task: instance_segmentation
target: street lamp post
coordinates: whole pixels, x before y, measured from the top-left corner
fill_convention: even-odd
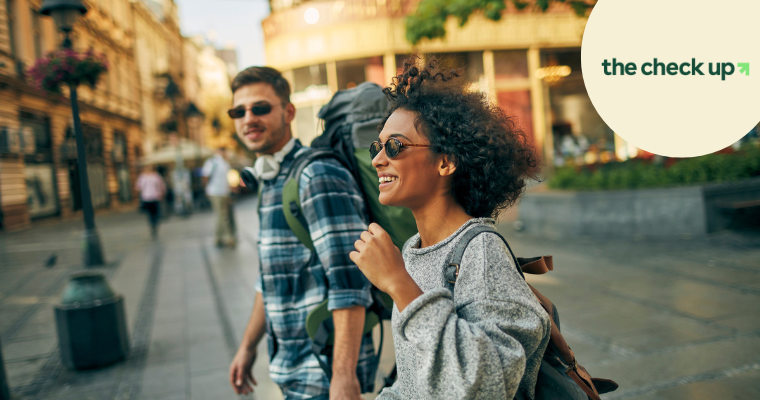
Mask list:
[[[98,233],[95,226],[94,214],[89,185],[85,149],[78,106],[77,93],[77,88],[75,84],[69,84],[73,123],[76,142],[81,195],[85,227],[83,253],[84,266],[96,266],[105,264],[105,258]],[[78,19],[88,11],[79,0],[44,0],[40,10],[41,14],[51,16],[59,30],[63,32],[65,36],[62,47],[66,49],[72,48],[72,43],[69,36],[74,24]]]

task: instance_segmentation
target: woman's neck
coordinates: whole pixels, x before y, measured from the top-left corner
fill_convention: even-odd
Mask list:
[[[418,209],[412,211],[415,218],[418,230],[420,234],[420,247],[422,248],[434,245],[449,237],[468,221],[472,219],[458,203],[454,200],[452,196],[442,196],[439,200]]]

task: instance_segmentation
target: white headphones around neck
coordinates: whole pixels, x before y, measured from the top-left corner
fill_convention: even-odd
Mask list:
[[[253,166],[252,171],[253,174],[258,181],[267,181],[275,178],[279,174],[280,168],[280,164],[284,158],[294,148],[296,138],[291,138],[291,140],[279,151],[271,155],[267,154],[262,155],[257,158]]]

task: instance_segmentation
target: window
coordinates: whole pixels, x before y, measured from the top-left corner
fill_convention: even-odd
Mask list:
[[[382,57],[372,57],[372,58],[349,60],[336,62],[338,85],[338,90],[342,90],[351,88],[363,82],[367,81],[376,83],[382,86],[386,84],[384,75],[384,71]]]
[[[597,113],[590,100],[583,82],[581,70],[581,53],[579,49],[563,50],[542,50],[542,67],[553,66],[568,66],[571,70],[570,74],[557,80],[548,82],[552,122],[552,128],[555,151],[555,165],[560,166],[572,159],[578,164],[587,163],[594,163],[598,160],[614,159],[615,146],[613,132]]]
[[[294,84],[293,92],[302,92],[308,87],[314,85],[316,86],[327,85],[327,79],[326,64],[320,64],[307,67],[304,67],[293,70]]]
[[[454,68],[465,68],[467,82],[475,83],[480,82],[484,77],[483,52],[459,52],[457,53],[434,53],[439,62],[441,69],[446,70],[450,70]]]
[[[527,52],[524,50],[508,50],[506,51],[494,51],[494,66],[496,78],[497,81],[520,79],[527,79],[529,75],[528,71]]]

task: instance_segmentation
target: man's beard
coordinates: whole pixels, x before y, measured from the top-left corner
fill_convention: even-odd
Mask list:
[[[268,131],[272,134],[262,140],[260,143],[253,142],[252,144],[253,148],[251,150],[256,153],[273,153],[273,148],[282,140],[286,133],[285,130],[285,119],[282,115],[280,126]]]

